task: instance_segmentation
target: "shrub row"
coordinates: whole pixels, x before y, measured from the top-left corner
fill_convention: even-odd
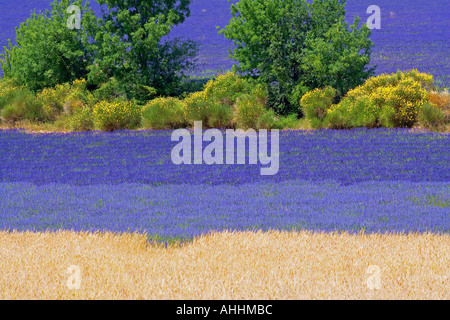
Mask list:
[[[202,121],[204,127],[253,129],[294,129],[299,127],[299,121],[296,114],[284,117],[275,114],[274,110],[267,108],[268,95],[267,88],[260,84],[230,72],[207,82],[201,91],[194,92],[183,98],[167,97],[158,97],[142,105],[119,94],[113,79],[106,86],[92,92],[87,89],[86,81],[82,79],[44,89],[36,94],[10,79],[0,80],[0,119],[10,125],[18,121],[43,122],[59,122],[59,126],[74,131],[132,129],[142,127],[148,129],[173,129],[193,126],[195,121]],[[450,97],[448,93],[433,91],[433,76],[414,70],[369,78],[365,83],[348,92],[341,101],[337,101],[337,93],[334,88],[328,87],[307,92],[300,100],[300,110],[311,128],[348,129],[358,127],[411,127],[417,124],[431,130],[448,130],[450,114]]]
[[[57,121],[70,131],[86,131],[94,129],[109,131],[120,129],[134,129],[141,127],[148,129],[172,129],[193,126],[194,121],[202,121],[205,127],[231,128],[280,129],[296,126],[297,116],[283,117],[277,116],[274,111],[267,108],[268,93],[264,86],[230,72],[207,82],[201,91],[193,92],[182,99],[171,97],[159,97],[149,101],[143,106],[134,101],[130,101],[118,94],[117,87],[113,79],[106,85],[92,92],[88,91],[86,81],[82,79],[48,88],[44,89],[36,94],[29,90],[19,86],[10,80],[0,82],[0,113],[2,121],[12,124],[19,121],[26,120],[33,122],[53,122]]]
[[[237,128],[246,129],[250,128],[261,129],[284,129],[288,126],[295,126],[296,116],[284,117],[278,117],[273,110],[267,108],[268,93],[265,87],[239,76],[235,73],[231,72],[219,76],[215,79],[207,82],[202,91],[195,92],[190,94],[182,100],[174,98],[157,98],[147,103],[142,110],[142,126],[147,129],[158,129],[179,128],[193,125],[194,121],[202,121],[204,127],[219,128]]]
[[[374,128],[379,127],[411,127],[418,124],[428,129],[435,130],[443,129],[448,123],[448,110],[450,103],[447,93],[440,93],[432,91],[433,83],[433,76],[414,70],[406,72],[399,72],[391,74],[383,74],[379,76],[370,78],[362,85],[350,90],[340,102],[336,104],[336,89],[329,87],[312,90],[304,95],[300,102],[301,110],[313,128],[348,129],[358,127]]]

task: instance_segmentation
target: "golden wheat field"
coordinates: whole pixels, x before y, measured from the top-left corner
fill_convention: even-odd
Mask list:
[[[149,243],[146,236],[141,234],[83,233],[61,231],[56,233],[0,232],[0,299],[163,299],[167,300],[228,299],[234,300],[263,299],[450,299],[450,235],[422,234],[394,235],[366,234],[353,235],[300,232],[228,232],[207,234],[183,245],[163,246]]]

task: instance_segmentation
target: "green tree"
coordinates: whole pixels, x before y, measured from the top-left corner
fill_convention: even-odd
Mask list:
[[[93,60],[89,35],[86,30],[96,21],[88,2],[82,7],[82,0],[62,0],[51,3],[51,9],[39,14],[33,12],[29,18],[16,29],[16,39],[17,45],[13,45],[9,39],[9,47],[4,47],[4,53],[0,55],[0,65],[6,78],[14,78],[22,85],[26,85],[34,91],[87,76],[87,67]],[[67,22],[73,13],[67,12],[68,7],[73,4],[77,5],[81,10],[81,29],[68,29]]]
[[[146,100],[156,93],[162,95],[176,95],[184,74],[194,66],[192,59],[197,55],[197,44],[191,41],[183,42],[177,39],[168,41],[164,39],[170,32],[173,26],[183,22],[190,13],[189,8],[190,0],[155,0],[151,1],[131,0],[97,0],[102,7],[102,14],[95,37],[95,42],[97,46],[95,64],[91,68],[89,79],[93,83],[98,75],[103,73],[107,79],[113,77],[119,81],[130,98],[136,98],[140,100]]]
[[[350,89],[360,84],[373,73],[373,69],[367,69],[373,44],[369,39],[370,31],[366,25],[358,29],[358,17],[350,27],[345,21],[345,1],[335,0],[315,0],[311,2],[304,0],[242,0],[231,6],[232,17],[228,25],[218,32],[235,43],[235,47],[229,54],[238,64],[233,67],[235,71],[257,79],[267,85],[269,90],[269,105],[282,115],[297,111],[300,99],[306,92],[318,87],[331,86],[338,90],[338,95],[343,95]]]

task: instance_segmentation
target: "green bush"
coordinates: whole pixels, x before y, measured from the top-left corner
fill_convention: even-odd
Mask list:
[[[3,121],[7,122],[12,123],[23,120],[28,120],[33,122],[40,121],[45,121],[49,119],[47,119],[41,103],[36,97],[34,93],[26,89],[23,89],[16,91],[14,97],[10,100],[8,104],[1,112],[1,117]]]
[[[301,98],[300,103],[301,111],[306,118],[310,121],[313,128],[320,128],[328,110],[330,109],[336,96],[336,89],[329,87],[321,89],[317,88],[307,93]]]
[[[207,122],[208,127],[215,128],[228,128],[233,127],[234,123],[234,116],[233,109],[227,105],[218,103],[213,101],[209,108],[209,114]]]
[[[208,122],[209,117],[211,113],[210,110],[213,103],[212,99],[208,98],[204,90],[203,91],[195,92],[188,95],[183,101],[183,114],[189,125],[193,125],[195,121],[202,121],[206,125]]]
[[[62,113],[63,109],[63,103],[64,99],[62,99],[58,93],[52,88],[47,88],[37,94],[36,98],[42,103],[44,111],[48,119],[52,120],[56,120],[57,117]]]
[[[445,127],[446,123],[447,124],[445,115],[440,108],[430,103],[425,103],[422,108],[418,116],[418,121],[420,125],[429,130],[438,131]]]
[[[258,119],[268,111],[255,94],[247,94],[247,95],[243,95],[238,98],[236,104],[236,126],[237,128],[246,130],[251,128],[255,129],[258,128]]]
[[[79,79],[69,83],[59,84],[51,88],[45,88],[37,94],[37,99],[40,100],[43,105],[44,111],[48,119],[53,121],[57,119],[63,112],[69,115],[73,114],[78,109],[84,106],[93,105],[95,101],[93,96],[87,88],[87,84],[85,79]]]
[[[148,102],[142,109],[142,126],[147,129],[172,129],[182,127],[185,125],[185,121],[183,113],[183,103],[178,99],[169,97],[167,98],[157,98]]]
[[[192,125],[194,121],[202,121],[205,126],[226,128],[231,127],[235,127],[237,121],[243,124],[242,120],[237,120],[242,117],[242,106],[239,108],[239,99],[243,98],[248,100],[248,96],[252,96],[254,101],[257,106],[264,106],[267,104],[268,94],[265,86],[244,78],[232,72],[230,72],[207,82],[203,90],[189,94],[183,101],[183,113],[188,123]],[[252,123],[256,125],[258,120],[258,116]]]
[[[336,89],[340,98],[349,90],[360,84],[374,72],[373,68],[368,68],[373,43],[370,39],[371,30],[356,17],[351,25],[346,22],[345,1],[329,0],[304,1],[294,0],[241,0],[231,6],[231,18],[227,26],[219,31],[224,37],[233,41],[235,45],[231,56],[237,63],[233,70],[245,74],[267,85],[269,94],[269,107],[274,109],[277,114],[286,115],[297,111],[300,98],[308,90],[330,86]]]
[[[273,109],[269,109],[258,118],[257,124],[257,128],[260,129],[265,129],[269,130],[278,128],[278,124],[277,122],[276,115]]]
[[[94,90],[93,94],[95,98],[98,102],[103,101],[111,101],[120,97],[124,98],[126,96],[119,81],[115,78],[113,77],[99,85],[98,89]]]
[[[238,97],[243,94],[248,94],[252,92],[253,86],[247,80],[233,72],[230,72],[225,74],[217,76],[216,78],[207,82],[204,89],[206,96],[207,97],[222,105],[227,105],[233,107]]]
[[[207,96],[206,91],[201,91],[199,92],[195,92],[187,96],[183,101],[183,115],[189,125],[193,125],[195,121],[202,121],[205,127],[220,127],[224,128],[233,126],[233,109],[228,105],[217,101],[212,98]]]
[[[111,102],[105,101],[97,103],[94,107],[93,112],[95,127],[104,131],[111,131],[123,129],[135,129],[140,126],[141,114],[141,107],[132,101],[120,100],[116,100]]]
[[[290,114],[292,115],[284,116],[280,116],[276,124],[275,128],[278,129],[282,130],[285,129],[296,129],[299,125],[299,121],[297,117],[297,114]]]
[[[324,120],[320,125],[323,125],[323,127],[331,129],[349,129],[352,127],[349,123],[349,120],[348,122],[349,117],[347,113],[345,113],[345,109],[341,108],[333,108],[328,111],[328,112]],[[312,124],[311,123],[311,127],[316,128],[318,127]]]
[[[66,121],[67,121],[68,126],[71,131],[90,131],[94,129],[94,120],[93,113],[91,109],[85,106],[83,106],[75,111],[72,115],[68,117]]]
[[[87,76],[87,66],[92,62],[93,55],[92,44],[87,34],[86,26],[95,25],[95,16],[93,11],[87,3],[83,6],[81,0],[60,0],[50,3],[51,9],[43,13],[32,13],[30,17],[16,28],[16,45],[12,45],[11,41],[3,54],[0,54],[0,64],[5,76],[16,78],[22,85],[26,85],[31,90],[36,91]],[[71,14],[67,9],[71,4],[79,5],[81,12],[81,30],[70,30],[66,24]]]
[[[422,107],[428,100],[428,94],[425,87],[430,86],[433,82],[432,76],[412,70],[407,72],[399,72],[388,75],[384,74],[376,77],[370,78],[362,85],[350,90],[338,105],[334,105],[327,110],[323,123],[314,119],[319,119],[318,115],[311,112],[308,116],[312,119],[312,123],[316,122],[316,127],[322,125],[329,128],[342,128],[365,127],[371,128],[378,127],[412,127],[417,120],[417,116]],[[309,93],[305,96],[315,96]]]
[[[18,91],[23,91],[24,88],[18,85],[16,80],[12,79],[4,78],[0,80],[0,111],[4,108],[14,99]]]
[[[383,105],[379,113],[379,121],[381,126],[387,128],[392,128],[396,127],[394,120],[396,112],[394,108],[391,106],[387,105]]]
[[[337,106],[333,106],[330,110],[327,111],[327,118],[330,114],[338,112],[340,114],[338,117],[334,116],[334,121],[341,119],[341,120],[337,122],[339,126],[343,126],[346,128],[359,127],[363,126],[369,128],[375,128],[379,126],[379,111],[378,109],[368,96],[364,95],[359,96],[352,96],[342,100]]]

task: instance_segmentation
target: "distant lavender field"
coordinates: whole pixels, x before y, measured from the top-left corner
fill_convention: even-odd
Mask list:
[[[366,12],[367,7],[374,4],[380,6],[382,13],[381,30],[373,30],[372,39],[375,45],[372,56],[372,65],[377,65],[377,74],[415,68],[435,75],[437,84],[446,87],[450,87],[450,21],[449,17],[450,7],[447,0],[399,0],[395,1],[381,0],[347,0],[347,19],[352,22],[354,16],[359,15],[364,23],[369,15]],[[193,0],[191,7],[192,16],[183,24],[176,27],[171,36],[195,40],[200,43],[199,68],[198,75],[211,75],[221,71],[230,69],[233,63],[228,56],[228,50],[232,47],[232,43],[217,34],[216,26],[224,27],[231,16],[229,8],[230,2],[226,0]],[[25,21],[32,9],[43,10],[49,8],[50,0],[29,0],[20,2],[11,0],[0,0],[0,46],[7,45],[7,39],[15,36],[14,27]],[[93,0],[94,8],[99,8]]]
[[[448,134],[413,133],[406,129],[321,130],[313,132],[287,131],[280,134],[280,172],[274,176],[260,176],[258,165],[174,165],[170,159],[171,150],[176,143],[170,141],[170,131],[118,131],[113,133],[99,132],[64,134],[28,134],[14,130],[0,131],[0,230],[31,230],[36,231],[66,229],[80,231],[144,232],[157,239],[189,238],[214,231],[259,229],[361,232],[425,232],[450,233],[450,172],[449,168],[450,146]]]

